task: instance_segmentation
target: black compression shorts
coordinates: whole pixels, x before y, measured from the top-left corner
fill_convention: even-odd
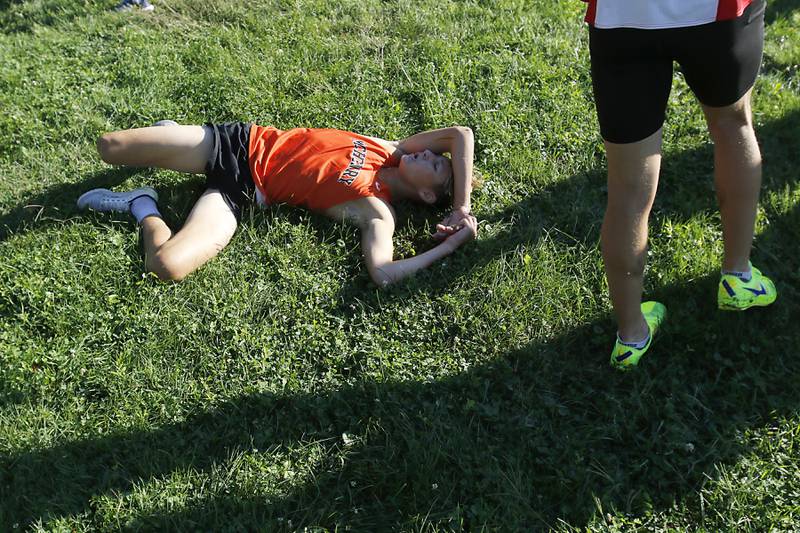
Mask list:
[[[242,206],[255,198],[255,187],[248,161],[249,144],[251,124],[239,122],[216,124],[207,123],[203,126],[209,130],[213,138],[212,150],[206,163],[205,173],[207,177],[206,188],[219,189],[223,198],[239,220]]]
[[[673,76],[673,61],[679,64],[688,84],[701,103],[710,107],[723,107],[735,103],[753,86],[760,66],[763,48],[765,0],[756,0],[736,19],[690,27],[651,30],[626,28],[601,29],[590,27],[591,70],[596,107],[602,136],[607,141],[614,143],[629,143],[641,140],[656,132],[663,124]]]

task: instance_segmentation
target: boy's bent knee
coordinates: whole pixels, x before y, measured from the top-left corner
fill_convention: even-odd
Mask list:
[[[173,260],[165,253],[159,251],[151,256],[146,257],[145,264],[146,270],[154,274],[162,281],[181,281],[190,273],[183,268]]]

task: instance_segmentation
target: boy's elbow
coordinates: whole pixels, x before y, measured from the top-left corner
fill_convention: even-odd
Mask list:
[[[470,127],[464,126],[455,126],[456,130],[458,131],[460,135],[467,139],[472,139],[474,136],[473,132]]]

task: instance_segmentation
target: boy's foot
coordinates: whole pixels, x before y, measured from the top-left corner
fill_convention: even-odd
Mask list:
[[[142,187],[131,191],[123,192],[114,192],[107,189],[100,188],[91,190],[80,196],[77,202],[78,209],[91,209],[97,211],[110,212],[130,212],[130,205],[135,199],[145,196],[152,198],[154,202],[157,202],[158,196],[155,190],[149,187]]]
[[[147,0],[121,0],[114,9],[117,11],[129,11],[137,7],[144,11],[154,11],[154,6]]]
[[[167,119],[163,119],[165,120],[159,120],[151,125],[155,127],[160,126],[177,126],[179,125],[176,121]]]
[[[610,360],[611,365],[622,370],[628,370],[637,365],[642,356],[645,354],[651,345],[653,339],[666,316],[666,309],[664,305],[654,301],[649,301],[641,304],[641,310],[643,314],[649,330],[649,335],[645,345],[640,348],[623,343],[618,337],[612,352]]]
[[[773,282],[756,268],[751,266],[752,278],[748,281],[744,281],[735,275],[723,274],[718,287],[718,306],[720,310],[741,311],[756,306],[766,306],[771,304],[776,300],[777,292]]]

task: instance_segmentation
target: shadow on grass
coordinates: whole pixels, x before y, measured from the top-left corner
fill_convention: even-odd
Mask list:
[[[69,24],[77,18],[84,16],[96,10],[81,2],[71,2],[67,3],[55,1],[47,1],[39,2],[35,9],[26,9],[24,5],[26,2],[15,0],[0,0],[0,30],[3,34],[24,33],[32,32],[36,26],[54,26]],[[109,9],[115,4],[108,4]]]
[[[800,9],[800,0],[770,0],[767,5],[767,9],[765,13],[765,23],[768,25],[773,23],[780,18],[789,17],[791,13]]]
[[[491,363],[433,383],[362,383],[333,393],[289,395],[247,395],[181,422],[152,431],[134,431],[17,454],[3,460],[4,523],[21,523],[91,511],[95,496],[130,491],[135,484],[166,478],[178,471],[209,472],[239,454],[265,455],[319,442],[328,460],[314,469],[312,481],[266,496],[210,489],[184,510],[158,509],[127,524],[130,528],[274,529],[312,525],[331,527],[349,525],[362,530],[386,530],[422,517],[429,523],[470,528],[485,525],[509,529],[554,527],[559,519],[576,526],[587,522],[600,507],[634,513],[650,508],[668,510],[677,499],[695,503],[693,494],[720,465],[741,455],[741,432],[770,423],[775,417],[796,412],[800,338],[783,325],[799,318],[791,305],[705,323],[696,317],[715,315],[716,272],[692,283],[658,290],[654,296],[675,307],[664,336],[639,370],[626,375],[607,368],[607,336],[595,340],[597,324],[582,325],[564,336],[502,355]],[[365,436],[363,441],[347,442],[342,435]],[[337,452],[344,451],[346,461],[336,461]],[[800,222],[797,210],[790,222]]]
[[[133,167],[114,167],[100,170],[81,182],[56,184],[25,199],[23,203],[7,212],[0,214],[0,243],[15,235],[34,230],[41,230],[51,226],[56,226],[74,218],[106,221],[115,215],[99,214],[78,210],[76,203],[81,194],[95,188],[115,188],[135,175],[153,170]],[[173,227],[179,227],[203,190],[204,178],[200,176],[190,176],[182,181],[156,184],[164,217]],[[116,214],[120,219],[131,221],[132,229],[134,225],[130,216]]]
[[[82,193],[94,188],[103,187],[115,187],[137,173],[138,169],[130,168],[102,169],[81,182],[73,183],[63,183],[52,186],[27,198],[24,203],[6,213],[0,214],[0,243],[6,240],[13,234],[27,231],[34,227],[39,229],[45,226],[62,223],[67,219],[80,213],[76,206],[77,199]]]
[[[18,5],[24,3],[25,0],[0,0],[0,11],[5,11],[12,7],[13,6]]]
[[[800,65],[793,63],[784,63],[777,61],[770,56],[765,54],[763,58],[761,70],[762,74],[780,76],[785,82],[790,89],[793,83],[795,86],[800,85],[797,80],[798,74],[800,71]]]
[[[211,472],[239,454],[273,454],[316,442],[327,459],[315,467],[309,481],[261,495],[257,491],[228,493],[224,486],[210,488],[186,508],[170,509],[166,504],[126,525],[133,528],[275,529],[317,525],[377,530],[423,522],[454,527],[544,528],[558,525],[559,519],[580,527],[603,508],[627,512],[666,511],[679,501],[692,508],[699,504],[696,491],[723,466],[743,454],[741,433],[797,411],[800,337],[788,324],[798,323],[797,294],[790,282],[799,280],[800,266],[794,248],[800,237],[800,207],[771,217],[768,229],[757,239],[756,260],[777,279],[781,300],[770,309],[719,316],[714,304],[717,272],[679,286],[657,287],[648,295],[666,303],[671,315],[661,339],[636,373],[620,374],[607,368],[609,322],[582,324],[562,336],[501,355],[493,362],[435,382],[361,383],[332,393],[288,395],[255,394],[241,397],[183,421],[154,430],[124,432],[0,458],[4,495],[0,522],[8,525],[92,512],[96,496],[129,492],[136,486],[186,471]],[[508,230],[465,250],[453,276],[467,276],[475,266],[523,242],[535,242],[543,228],[558,228],[583,242],[596,242],[604,201],[600,172],[574,177],[489,218],[490,223],[509,222]],[[711,189],[699,195],[697,182],[675,176],[710,176],[710,149],[700,149],[666,159],[661,191],[654,215],[685,217],[716,206]],[[782,190],[796,179],[799,111],[759,128],[766,165],[765,189]],[[124,176],[112,172],[94,177],[92,185],[105,185]],[[61,198],[78,191],[57,189],[51,193]],[[189,202],[186,193],[177,187],[172,193]],[[349,442],[342,434],[365,438]]]
[[[22,0],[0,0],[0,33],[9,35],[14,34],[31,33],[38,27],[54,27],[71,28],[78,19],[95,16],[104,13],[114,13],[113,8],[118,4],[120,0],[107,0],[101,3],[91,2],[65,2],[58,0],[42,0],[33,4]],[[126,17],[136,16],[140,13],[121,12],[120,17]]]

